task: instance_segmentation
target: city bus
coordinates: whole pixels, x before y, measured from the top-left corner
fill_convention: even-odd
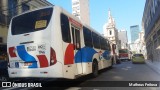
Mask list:
[[[95,78],[98,74],[98,70],[113,66],[113,60],[111,54],[111,48],[109,44],[109,41],[105,39],[102,35],[98,33],[93,29],[91,27],[84,24],[76,17],[72,15],[59,6],[48,6],[50,7],[41,8],[18,15],[12,18],[9,28],[7,44],[7,51],[9,55],[9,59],[8,72],[10,78],[27,78],[25,77],[32,78],[61,78],[74,79],[80,76],[85,76],[83,75],[92,74]]]
[[[119,52],[119,59],[122,60],[130,60],[131,58],[131,57],[130,53],[128,49],[120,49]]]

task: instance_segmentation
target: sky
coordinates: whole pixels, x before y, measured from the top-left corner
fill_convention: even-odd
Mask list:
[[[130,41],[130,26],[137,25],[139,25],[140,29],[139,27],[140,31],[142,29],[141,25],[143,14],[145,3],[146,0],[89,0],[90,12],[90,26],[100,33],[103,34],[103,26],[108,20],[108,10],[110,9],[112,17],[114,18],[116,23],[116,27],[118,30],[122,30],[123,29],[127,30],[127,32],[129,43]],[[72,13],[72,0],[47,0],[51,3],[55,5],[61,6],[62,7],[70,13]]]

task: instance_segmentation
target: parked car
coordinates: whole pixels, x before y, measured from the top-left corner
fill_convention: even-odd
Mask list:
[[[8,70],[8,66],[7,68],[8,64],[7,58],[8,60],[7,51],[7,45],[5,44],[0,44],[0,81],[8,81],[9,79]]]
[[[132,63],[145,63],[145,60],[143,54],[134,54],[132,57]]]

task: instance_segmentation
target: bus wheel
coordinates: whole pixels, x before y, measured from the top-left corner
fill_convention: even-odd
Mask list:
[[[92,64],[92,73],[93,77],[97,77],[98,75],[98,63],[94,60]]]

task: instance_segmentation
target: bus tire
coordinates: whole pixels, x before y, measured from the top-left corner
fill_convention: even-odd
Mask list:
[[[94,60],[92,64],[92,73],[93,77],[97,77],[98,75],[98,64],[96,60]]]

